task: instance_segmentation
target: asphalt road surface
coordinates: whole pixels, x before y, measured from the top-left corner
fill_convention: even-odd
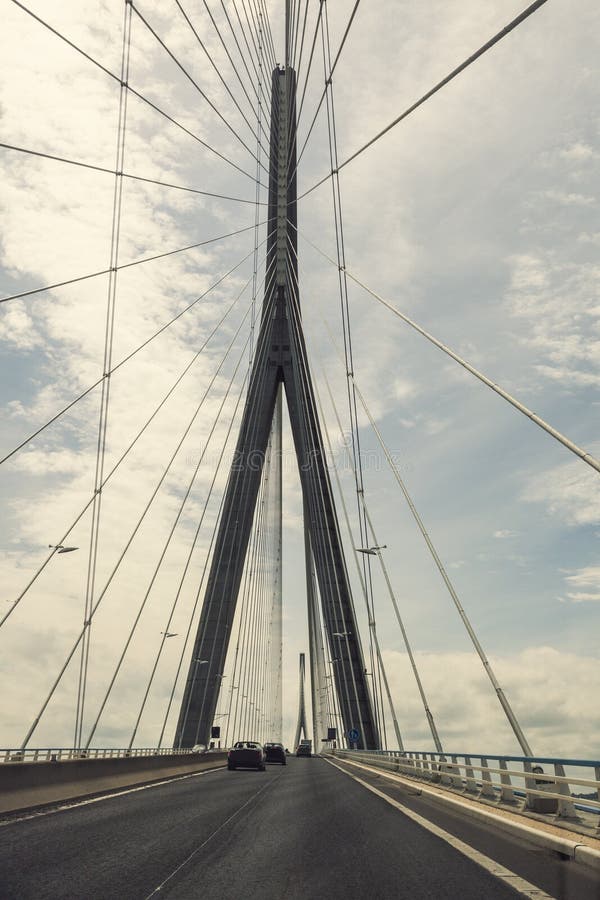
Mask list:
[[[348,900],[355,897],[370,900],[431,900],[502,900],[518,896],[514,889],[443,840],[429,832],[322,758],[290,758],[287,766],[269,765],[266,772],[219,770],[19,820],[0,824],[0,897],[4,900],[57,900],[64,897],[91,900],[224,900],[259,897],[263,900]]]

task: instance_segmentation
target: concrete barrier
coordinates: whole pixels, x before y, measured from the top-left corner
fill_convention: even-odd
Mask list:
[[[67,760],[61,762],[11,763],[0,765],[0,813],[12,813],[41,806],[112,791],[223,766],[226,762],[227,751],[203,754],[169,755],[141,757]]]

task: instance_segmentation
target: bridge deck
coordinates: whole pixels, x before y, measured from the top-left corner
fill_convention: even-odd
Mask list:
[[[482,866],[323,759],[291,758],[287,767],[269,766],[266,772],[219,770],[3,824],[0,830],[0,895],[7,900],[37,898],[141,898],[227,898],[258,895],[264,900],[365,897],[395,898],[513,898],[515,890]],[[599,896],[598,883],[588,871],[539,851],[531,851],[514,839],[435,808],[415,790],[401,789],[374,774],[370,782],[406,809],[427,818],[495,861],[513,873],[510,884],[519,885],[519,876],[543,890],[525,896],[549,896],[581,900]]]

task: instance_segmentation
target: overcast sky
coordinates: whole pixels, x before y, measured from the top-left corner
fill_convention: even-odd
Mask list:
[[[592,0],[570,3],[551,0],[518,29],[340,173],[348,269],[584,448],[600,457],[600,328],[598,203],[600,11]],[[350,282],[350,301],[356,378],[536,754],[599,757],[600,476]],[[362,419],[366,497],[444,745],[451,750],[511,752],[519,750],[367,422]],[[361,3],[333,78],[340,163],[514,17],[524,6],[514,0],[413,3]],[[114,168],[119,86],[11,2],[3,0],[2,142]],[[102,270],[109,266],[113,177],[2,149],[2,296]],[[107,279],[103,276],[0,306],[2,456],[101,376]],[[93,487],[99,396],[97,390],[1,468],[3,614],[90,497]],[[81,626],[87,553],[83,551],[55,557],[0,632],[3,697],[0,743],[19,744]],[[152,570],[247,337],[247,322],[99,613],[93,629],[89,709],[96,708],[147,586]],[[97,583],[103,586],[168,458],[248,308],[247,291],[105,491]],[[112,378],[106,467],[111,467],[252,275],[252,258]],[[253,232],[119,272],[113,360],[119,361],[253,250]],[[254,205],[125,180],[119,260],[127,263],[253,225]],[[98,745],[126,744],[173,594],[246,370],[240,366],[186,512],[97,735]],[[124,171],[235,198],[254,200],[254,180],[215,157],[136,97],[129,95]],[[255,162],[134,14],[129,84],[253,176]],[[337,270],[300,239],[301,302],[314,373],[339,461],[341,439],[321,375],[322,360],[347,427],[343,371],[322,319],[341,334]],[[297,660],[307,646],[299,481],[286,428],[284,564],[284,740],[290,743],[297,712]],[[30,8],[115,73],[120,69],[123,5],[119,0],[83,0],[53,4],[31,0]],[[254,140],[175,4],[143,0],[140,10],[250,147]],[[406,747],[432,747],[383,580],[374,574],[378,628]],[[335,255],[331,184],[326,183],[299,203],[299,228],[327,253]],[[75,673],[72,669],[37,732],[32,744],[64,746],[72,739]],[[137,740],[155,747],[181,644],[170,640]],[[299,194],[330,171],[326,113],[322,110],[299,168]],[[185,7],[245,113],[252,114],[201,2],[189,0]],[[172,631],[185,631],[219,500],[214,498]],[[323,86],[323,63],[319,41],[298,132],[302,144]],[[331,46],[336,53],[353,4],[347,0],[329,6]],[[283,55],[282,4],[269,3],[280,62]],[[68,542],[86,548],[90,517],[83,517]],[[351,471],[341,466],[348,507],[355,516]],[[318,3],[310,3],[307,30],[312,36]],[[223,11],[213,2],[216,21],[226,29]]]

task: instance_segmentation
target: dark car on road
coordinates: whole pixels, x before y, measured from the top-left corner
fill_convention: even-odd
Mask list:
[[[300,743],[296,749],[296,757],[304,756],[308,757],[312,756],[310,744]]]
[[[264,744],[264,748],[266,755],[266,762],[275,762],[283,764],[281,765],[286,765],[286,754],[282,744],[273,742],[268,742]]]
[[[265,771],[265,751],[260,743],[252,741],[237,741],[228,752],[228,770],[234,770],[237,768],[255,768],[261,771]]]

